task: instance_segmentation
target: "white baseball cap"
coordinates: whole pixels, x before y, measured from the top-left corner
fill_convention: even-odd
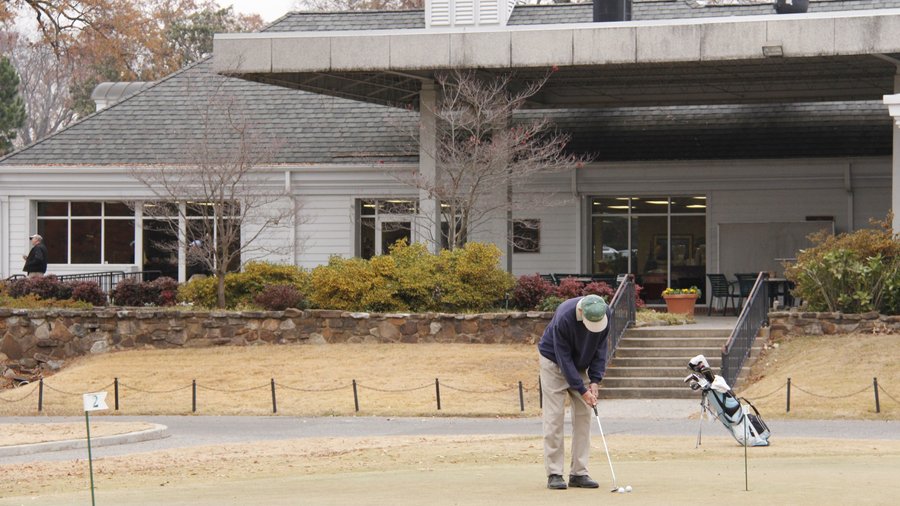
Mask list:
[[[597,295],[592,294],[586,296],[579,300],[576,307],[581,311],[581,320],[589,331],[596,333],[601,332],[606,329],[608,324],[607,311],[607,304],[603,298]]]

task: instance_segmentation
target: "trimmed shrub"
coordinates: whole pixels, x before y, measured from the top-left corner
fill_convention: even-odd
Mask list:
[[[538,273],[533,275],[523,275],[518,278],[512,292],[512,302],[514,307],[523,310],[531,310],[537,308],[540,303],[549,296],[554,293],[555,289],[554,285],[542,277]]]
[[[137,281],[131,278],[120,281],[112,291],[112,299],[116,305],[138,307],[155,304],[159,295],[158,290],[150,283]]]
[[[495,246],[471,242],[462,248],[433,255],[421,244],[408,245],[401,241],[393,246],[389,255],[377,256],[368,261],[356,258],[346,259],[332,256],[328,265],[316,267],[312,272],[309,296],[312,306],[317,308],[380,312],[393,311],[478,311],[496,307],[514,283],[514,278],[498,267],[500,252]]]
[[[71,287],[61,281],[54,275],[48,275],[46,276],[21,278],[14,280],[10,283],[8,292],[11,297],[22,297],[29,294],[32,294],[42,299],[55,299],[62,300],[71,298],[72,292]]]
[[[565,299],[555,296],[550,296],[542,300],[538,307],[539,311],[551,312],[555,312],[558,307]]]
[[[177,281],[170,277],[161,277],[149,282],[151,289],[157,293],[156,299],[153,303],[158,306],[171,306],[176,304],[177,300],[177,295],[179,286]]]
[[[269,311],[282,311],[289,308],[305,309],[306,305],[303,295],[295,286],[289,285],[270,285],[254,297],[254,302],[263,308]]]
[[[199,306],[209,308],[216,307],[217,303],[216,286],[217,278],[200,278],[198,277],[180,285],[178,289],[177,297],[179,301],[186,302]],[[227,282],[226,284],[226,298],[227,296]]]
[[[833,236],[824,232],[811,235],[810,239],[816,246],[798,252],[797,262],[785,270],[786,277],[795,282],[794,295],[803,299],[811,311],[823,311],[853,313],[876,311],[887,314],[900,314],[900,241],[893,235],[889,218],[883,222],[874,222],[876,229],[865,229]]]
[[[437,281],[437,269],[438,257],[430,252],[424,244],[418,242],[408,246],[405,239],[391,246],[390,255],[394,260],[396,267],[397,296],[404,308],[419,311],[436,311],[441,309],[439,301],[443,295]]]
[[[440,292],[440,299],[438,303],[442,310],[451,312],[482,311],[498,307],[515,284],[515,277],[498,267],[501,251],[493,244],[470,242],[462,248],[441,251],[438,257],[436,269],[437,288]]]
[[[597,281],[586,284],[583,288],[582,295],[587,295],[594,294],[602,297],[608,304],[612,301],[615,291],[610,285],[604,282],[595,282]]]
[[[301,268],[295,266],[265,262],[253,261],[243,265],[243,272],[227,273],[225,280],[225,290],[226,306],[232,308],[251,304],[255,296],[263,291],[267,286],[277,284],[295,286],[301,294],[308,293],[309,281],[309,274]],[[194,279],[178,287],[178,300],[205,307],[217,307],[217,279],[212,277]]]
[[[90,303],[68,299],[61,300],[57,299],[43,299],[34,294],[27,294],[21,297],[13,298],[8,296],[0,295],[0,307],[6,307],[20,309],[45,309],[49,308],[60,309],[90,309],[93,307]]]
[[[571,277],[567,277],[560,281],[559,285],[556,287],[554,295],[564,300],[583,295],[584,284],[576,279]]]
[[[327,264],[314,268],[311,274],[310,302],[317,308],[356,311],[362,310],[379,312],[405,309],[397,295],[396,283],[390,278],[396,266],[389,256],[374,257],[370,262],[359,258],[344,258],[332,256]]]
[[[76,281],[67,283],[71,288],[72,293],[71,300],[86,302],[94,306],[107,306],[107,297],[105,292],[103,292],[98,283],[89,281]]]

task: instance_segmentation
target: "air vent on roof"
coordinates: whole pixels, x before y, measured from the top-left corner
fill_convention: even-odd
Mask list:
[[[427,27],[483,26],[498,25],[505,26],[515,4],[514,0],[426,0],[425,13]]]

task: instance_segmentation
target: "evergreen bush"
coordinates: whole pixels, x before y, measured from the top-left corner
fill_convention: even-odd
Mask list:
[[[268,285],[292,285],[302,294],[308,293],[309,281],[309,274],[301,268],[291,265],[257,261],[252,261],[244,265],[241,272],[228,273],[225,278],[225,289],[226,307],[233,308],[251,305],[255,296],[262,292]],[[217,287],[217,281],[214,276],[204,278],[196,278],[178,287],[178,300],[203,307],[216,307],[217,301],[216,293]]]
[[[784,275],[795,283],[794,296],[802,298],[812,311],[838,311],[846,313],[876,311],[886,314],[900,314],[900,240],[893,234],[889,218],[884,221],[873,222],[876,228],[834,235],[823,232],[809,236],[814,246],[799,252],[796,263],[786,268]]]

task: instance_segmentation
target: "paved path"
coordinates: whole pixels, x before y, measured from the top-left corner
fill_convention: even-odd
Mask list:
[[[248,417],[166,416],[108,417],[94,416],[91,421],[140,421],[165,425],[167,438],[94,448],[96,458],[194,446],[232,444],[313,437],[395,436],[417,435],[504,434],[541,435],[541,421],[539,417],[521,418],[466,418],[444,417],[415,418],[355,417]],[[601,402],[601,420],[606,434],[654,435],[695,437],[699,421],[689,418],[699,410],[697,400],[606,400]],[[773,442],[780,437],[818,437],[844,439],[883,439],[900,440],[900,421],[830,421],[770,420]],[[6,464],[38,461],[84,459],[84,449],[47,451],[18,456],[0,457],[0,464]],[[0,419],[0,430],[5,423],[83,422],[80,417],[15,417]],[[717,421],[705,420],[702,425],[704,434],[721,436],[726,434]]]

